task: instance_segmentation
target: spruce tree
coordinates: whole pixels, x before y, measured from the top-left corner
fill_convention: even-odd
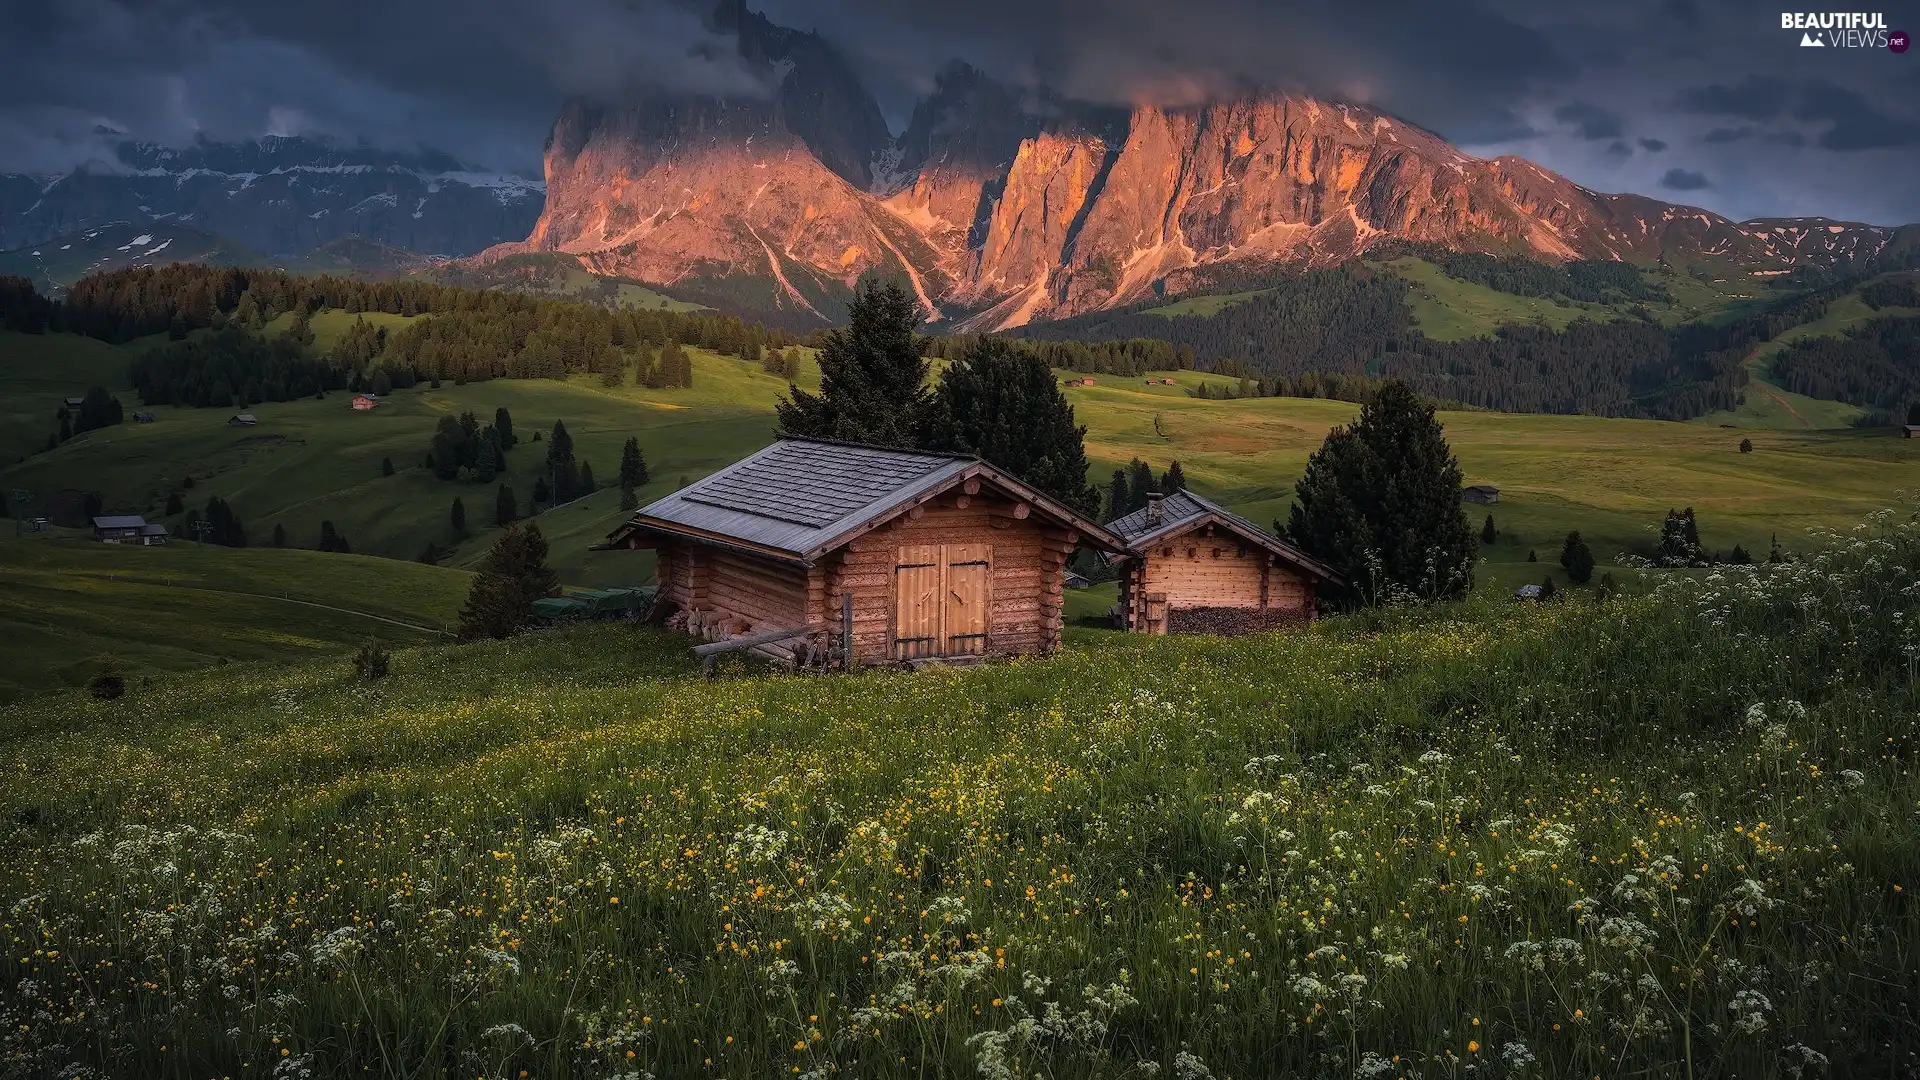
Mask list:
[[[1769,554],[1767,560],[1769,564],[1780,564],[1786,562],[1786,555],[1777,538],[1777,531],[1771,535]]]
[[[457,495],[453,500],[450,509],[450,524],[455,535],[460,536],[466,533],[466,518],[463,500]]]
[[[518,518],[518,509],[515,494],[509,486],[503,483],[499,485],[496,497],[496,525],[506,526]]]
[[[779,430],[783,435],[831,439],[897,447],[920,446],[929,396],[926,386],[928,368],[916,330],[921,316],[915,299],[897,284],[868,282],[849,305],[849,326],[829,332],[818,357],[823,377],[819,395],[795,388],[777,406]]]
[[[395,469],[391,457],[383,457],[381,468],[382,477],[390,477],[394,475]]]
[[[645,485],[649,480],[649,475],[642,451],[636,437],[631,437],[623,444],[619,475],[620,486],[624,489],[634,489]]]
[[[1169,495],[1186,489],[1186,483],[1183,470],[1179,461],[1175,460],[1170,463],[1169,467],[1163,475],[1160,484],[1160,492]]]
[[[490,430],[481,435],[472,478],[477,482],[483,484],[494,482],[501,464],[498,446]]]
[[[577,479],[572,440],[562,420],[556,420],[547,444],[547,466],[552,479],[553,499],[556,504],[569,502],[573,498]]]
[[[179,491],[169,491],[165,505],[164,516],[173,516],[182,513],[184,509],[184,503]]]
[[[1560,557],[1560,564],[1566,571],[1570,580],[1575,584],[1585,585],[1591,578],[1595,563],[1592,553],[1578,531],[1572,531],[1566,537]]]
[[[1555,600],[1559,591],[1557,586],[1550,574],[1543,579],[1540,589],[1539,600],[1543,602]]]
[[[946,373],[929,406],[926,443],[931,449],[974,454],[1084,515],[1098,513],[1100,493],[1086,482],[1088,468],[1083,443],[1085,429],[1074,424],[1074,413],[1044,360],[999,338],[987,337],[976,340]]]
[[[1654,564],[1664,568],[1703,566],[1706,562],[1692,508],[1679,511],[1670,509],[1664,522]]]
[[[1752,453],[1754,449],[1751,438],[1743,438],[1739,445],[1739,452],[1743,454],[1748,454]]]
[[[1412,598],[1455,599],[1471,588],[1476,547],[1470,526],[1460,506],[1462,475],[1431,405],[1397,379],[1386,381],[1363,407],[1359,419],[1350,427],[1335,428],[1310,459],[1298,485],[1287,531],[1292,542],[1342,571],[1355,598],[1375,602]]]
[[[1481,532],[1482,543],[1486,545],[1493,545],[1497,539],[1497,532],[1493,515],[1489,512],[1486,516]]]
[[[456,480],[460,469],[467,461],[466,435],[460,422],[452,417],[442,417],[430,444],[429,461],[437,477],[442,480]]]
[[[503,406],[497,408],[494,420],[493,427],[502,450],[510,450],[518,441],[514,434],[512,418],[508,409]]]
[[[1115,469],[1112,474],[1108,490],[1105,520],[1110,522],[1128,513],[1131,502],[1126,471],[1122,469]]]
[[[590,462],[583,460],[577,473],[575,497],[585,496],[596,490],[596,484]]]
[[[272,535],[272,546],[276,548],[284,548],[286,545],[286,532],[283,524],[276,523]]]
[[[532,493],[532,501],[536,504],[550,502],[552,495],[549,485],[545,477],[536,477]]]
[[[1149,494],[1159,491],[1158,482],[1155,478],[1150,467],[1137,458],[1130,460],[1128,468],[1128,490],[1129,500],[1126,512],[1131,512],[1145,507]]]
[[[507,525],[493,544],[472,583],[467,604],[460,614],[458,639],[468,643],[486,638],[504,639],[530,622],[533,601],[558,593],[557,575],[546,565],[547,545],[536,523]]]

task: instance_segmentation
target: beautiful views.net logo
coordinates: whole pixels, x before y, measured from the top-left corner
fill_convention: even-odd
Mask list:
[[[1883,13],[1851,12],[1782,12],[1781,28],[1801,31],[1801,47],[1874,48],[1887,48],[1897,52],[1904,52],[1909,38],[1904,31],[1890,31]]]

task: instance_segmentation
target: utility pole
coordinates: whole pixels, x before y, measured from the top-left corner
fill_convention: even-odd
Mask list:
[[[196,549],[203,548],[205,536],[213,529],[210,521],[204,518],[198,518],[191,522],[189,527],[196,537]]]
[[[23,534],[26,507],[32,496],[32,493],[24,489],[15,488],[10,492],[16,527],[16,537]]]

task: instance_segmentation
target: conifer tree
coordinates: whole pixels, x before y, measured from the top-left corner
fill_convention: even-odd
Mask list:
[[[382,477],[390,477],[394,475],[395,469],[391,457],[383,457],[381,468]]]
[[[868,282],[849,305],[849,326],[829,332],[818,356],[822,374],[821,391],[817,395],[794,387],[777,408],[779,428],[783,435],[832,439],[896,447],[920,446],[929,396],[926,386],[928,368],[916,330],[921,316],[915,299],[896,283]]]
[[[532,501],[536,504],[549,502],[553,496],[546,477],[536,477],[532,493]]]
[[[1497,532],[1493,516],[1490,512],[1486,517],[1481,532],[1481,540],[1484,545],[1493,545],[1497,539]]]
[[[466,519],[463,501],[459,496],[455,496],[450,507],[450,524],[455,535],[460,536],[466,533]]]
[[[244,529],[237,515],[226,501],[216,496],[209,499],[203,516],[211,525],[205,539],[219,545],[229,547],[246,547],[247,543]]]
[[[1364,406],[1354,425],[1334,429],[1310,459],[1299,484],[1287,531],[1292,542],[1343,572],[1353,597],[1375,603],[1405,598],[1452,599],[1471,588],[1476,547],[1470,526],[1460,507],[1462,475],[1431,405],[1398,380],[1387,380]]]
[[[1543,579],[1540,589],[1539,600],[1543,602],[1550,601],[1557,599],[1559,589],[1550,574]]]
[[[1570,580],[1575,584],[1586,584],[1591,578],[1595,563],[1592,553],[1578,531],[1571,531],[1566,537],[1560,557],[1560,564],[1566,571]]]
[[[557,575],[546,566],[547,544],[536,524],[508,524],[493,544],[471,586],[468,601],[461,613],[457,636],[463,643],[489,638],[504,639],[530,622],[533,601],[558,593]]]
[[[1013,347],[1006,339],[987,337],[976,340],[946,373],[929,406],[926,444],[932,449],[974,454],[1084,515],[1098,513],[1100,493],[1086,482],[1088,468],[1083,443],[1085,429],[1074,424],[1074,415],[1044,359]]]
[[[1683,512],[1670,509],[1662,525],[1662,531],[1655,560],[1657,566],[1669,568],[1703,566],[1706,562],[1692,508],[1688,507]]]
[[[1106,505],[1105,521],[1110,522],[1128,513],[1131,502],[1126,471],[1122,469],[1115,469],[1112,474],[1108,489]]]
[[[518,518],[518,509],[515,494],[509,486],[503,483],[499,485],[496,497],[496,525],[506,526]]]
[[[1186,483],[1183,470],[1179,461],[1175,460],[1170,463],[1169,467],[1163,475],[1160,484],[1160,492],[1169,495],[1186,489]]]
[[[562,420],[557,420],[547,441],[547,466],[552,480],[553,500],[556,504],[569,502],[573,498],[577,482],[577,469],[573,452],[573,442]]]
[[[576,479],[576,489],[574,493],[575,498],[590,494],[597,489],[590,462],[583,460],[578,471]]]
[[[1767,560],[1769,564],[1780,564],[1786,562],[1786,555],[1777,538],[1777,531],[1771,535],[1769,554]]]
[[[518,441],[514,433],[513,422],[509,411],[505,406],[497,407],[493,424],[493,428],[498,438],[499,445],[502,450],[510,450]]]
[[[501,464],[498,446],[490,430],[482,433],[473,472],[473,478],[477,483],[485,484],[494,482]]]
[[[1130,462],[1128,468],[1128,492],[1129,498],[1127,513],[1143,508],[1147,504],[1149,494],[1159,491],[1158,484],[1149,465],[1134,457]]]
[[[167,498],[164,512],[164,516],[172,516],[180,514],[184,508],[182,496],[179,491],[169,491]]]
[[[286,545],[286,532],[283,524],[276,523],[272,536],[272,545],[276,548],[284,548]]]
[[[324,519],[321,524],[318,550],[323,552],[344,553],[351,553],[351,549],[345,537],[338,532],[333,522]]]
[[[618,481],[621,489],[621,509],[626,510],[637,508],[637,489],[647,483],[649,477],[642,452],[636,437],[630,437],[623,445]]]
[[[1743,454],[1749,454],[1753,452],[1754,448],[1751,438],[1743,438],[1739,445],[1739,452]]]

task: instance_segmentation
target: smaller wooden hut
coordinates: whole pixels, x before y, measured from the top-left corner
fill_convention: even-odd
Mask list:
[[[658,552],[660,593],[692,634],[716,640],[804,628],[807,636],[761,647],[760,652],[791,660],[802,648],[840,650],[850,623],[851,658],[866,663],[1048,652],[1060,642],[1065,565],[1080,543],[1117,552],[1120,538],[1022,482],[973,457],[785,438],[741,461],[643,508],[609,537],[609,548],[653,548]]]
[[[1341,584],[1339,572],[1196,493],[1182,490],[1166,496],[1150,495],[1147,507],[1110,522],[1108,527],[1125,541],[1125,553],[1108,559],[1119,569],[1119,600],[1114,614],[1123,629],[1146,633],[1238,633],[1309,622],[1317,615],[1316,589],[1322,584]]]

